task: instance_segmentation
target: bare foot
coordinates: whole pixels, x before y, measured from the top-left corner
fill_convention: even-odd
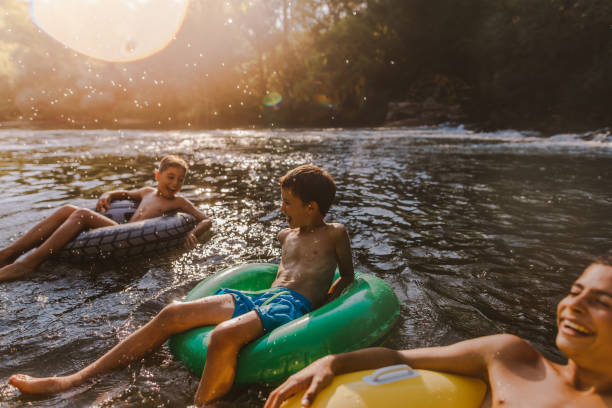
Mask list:
[[[22,262],[16,262],[14,263],[0,268],[0,281],[15,279],[31,272],[34,270],[34,267],[28,265]]]
[[[74,386],[68,377],[59,377],[37,378],[19,374],[9,377],[9,383],[20,390],[22,393],[29,394],[47,394],[60,392],[68,389]]]

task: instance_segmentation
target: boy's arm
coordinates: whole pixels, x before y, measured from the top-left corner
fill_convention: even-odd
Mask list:
[[[198,243],[198,236],[210,229],[212,226],[212,220],[204,213],[199,210],[187,199],[181,196],[181,201],[180,210],[181,210],[194,216],[198,220],[198,224],[186,235],[185,243],[186,247],[190,248],[194,246]]]
[[[140,202],[144,195],[154,191],[154,189],[150,187],[145,187],[140,189],[128,190],[117,190],[109,191],[104,193],[100,196],[96,205],[96,210],[100,212],[104,212],[110,208],[110,203],[115,200],[119,200],[128,199],[133,201]]]
[[[340,224],[336,224],[336,229],[334,232],[334,238],[336,255],[338,262],[338,267],[340,276],[332,285],[328,293],[329,295],[328,301],[335,299],[354,279],[354,271],[352,259],[352,255],[348,233],[344,226]]]
[[[414,368],[418,368],[452,373],[481,378],[484,382],[488,382],[488,369],[495,359],[499,359],[499,354],[507,354],[511,355],[527,351],[528,344],[518,337],[507,335],[494,335],[464,341],[448,346],[398,351],[385,348],[369,348],[347,353],[323,357],[287,379],[284,383],[271,393],[264,408],[277,408],[285,400],[300,391],[307,390],[302,400],[302,406],[310,406],[317,394],[324,388],[331,383],[335,375],[361,370],[372,369],[398,364],[406,364]]]

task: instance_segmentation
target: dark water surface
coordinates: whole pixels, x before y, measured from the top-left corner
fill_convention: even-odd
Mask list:
[[[458,128],[294,131],[50,131],[0,130],[0,246],[5,246],[62,204],[91,205],[103,191],[154,185],[153,174],[158,159],[166,153],[181,154],[192,166],[182,193],[214,218],[217,233],[209,242],[194,249],[120,264],[71,265],[50,261],[42,265],[30,279],[0,284],[0,406],[83,407],[182,407],[191,404],[199,380],[173,359],[165,346],[143,360],[63,394],[45,397],[22,396],[5,382],[15,372],[39,376],[62,375],[84,367],[161,310],[163,306],[187,293],[198,281],[223,268],[244,262],[279,262],[280,248],[275,235],[285,224],[279,208],[278,178],[295,165],[312,162],[326,168],[336,179],[339,188],[338,199],[328,218],[349,226],[356,268],[379,276],[391,284],[403,304],[399,324],[386,341],[387,346],[401,348],[446,344],[475,336],[506,332],[524,336],[556,362],[564,358],[554,349],[555,305],[593,255],[612,248],[612,137],[608,131],[542,137],[510,131],[481,134]],[[224,400],[229,407],[261,406],[269,388],[254,386],[235,390]]]

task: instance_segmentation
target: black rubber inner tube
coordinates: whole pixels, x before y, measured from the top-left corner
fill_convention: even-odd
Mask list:
[[[141,221],[131,223],[127,222],[133,214],[137,206],[133,201],[123,200],[111,202],[111,208],[104,214],[121,225],[99,228],[82,232],[55,255],[59,258],[65,260],[79,262],[91,260],[101,260],[120,259],[145,254],[162,252],[179,247],[183,244],[185,236],[197,223],[196,218],[189,214],[179,212]]]

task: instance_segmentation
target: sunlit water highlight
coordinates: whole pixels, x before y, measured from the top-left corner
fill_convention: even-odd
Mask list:
[[[181,297],[203,278],[223,268],[243,262],[279,262],[280,248],[275,235],[285,224],[279,209],[278,178],[292,167],[313,161],[335,176],[339,188],[338,199],[328,218],[346,224],[350,231],[356,268],[379,276],[391,284],[403,304],[399,323],[384,344],[400,348],[445,344],[475,336],[507,332],[525,337],[556,362],[563,359],[553,348],[555,305],[591,257],[611,247],[612,235],[610,181],[612,177],[612,136],[606,131],[548,137],[510,131],[482,134],[455,128],[284,131],[52,131],[0,130],[0,181],[4,189],[0,199],[0,246],[4,246],[62,204],[90,205],[104,190],[152,185],[155,163],[163,154],[178,153],[192,165],[183,193],[214,218],[217,232],[211,241],[192,250],[119,264],[75,265],[47,262],[28,280],[0,284],[0,406],[16,407],[31,402],[33,406],[54,407],[186,406],[191,403],[198,381],[163,348],[139,362],[63,394],[43,397],[23,396],[5,384],[10,374],[59,375],[79,370],[152,317],[168,303]],[[253,386],[235,390],[224,400],[230,407],[261,406],[269,388]]]
[[[188,0],[87,0],[30,0],[32,20],[36,25],[52,37],[75,51],[94,58],[115,62],[126,62],[145,58],[165,48],[180,28],[184,19],[188,4]]]

